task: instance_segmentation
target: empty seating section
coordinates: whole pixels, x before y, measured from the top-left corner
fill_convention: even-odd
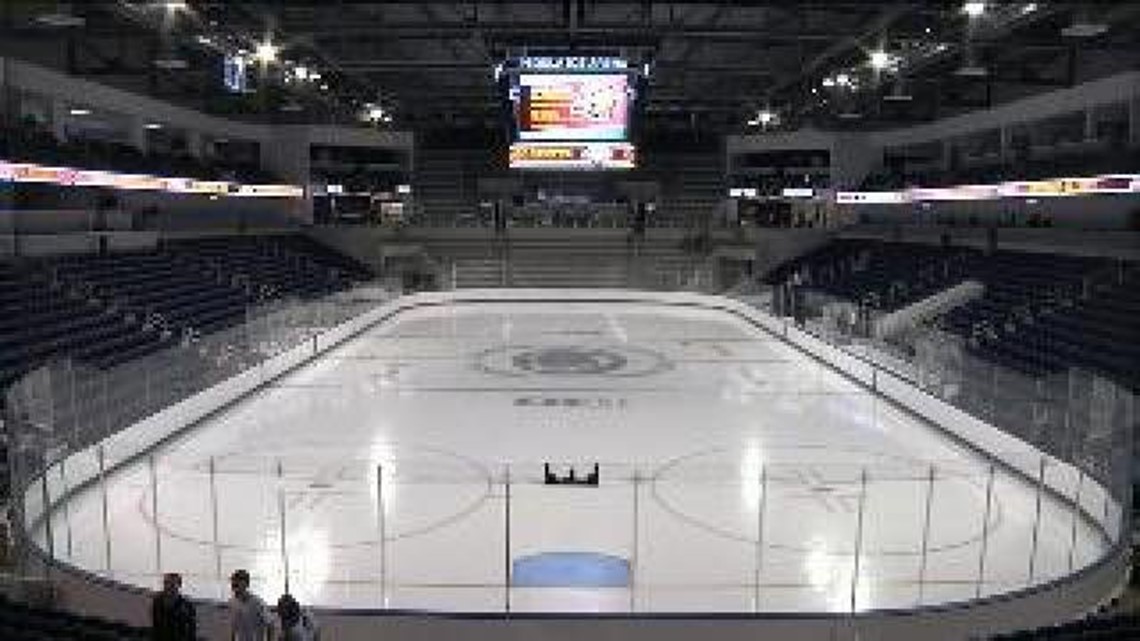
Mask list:
[[[0,637],[6,641],[145,641],[152,638],[150,631],[99,619],[15,603],[0,596]]]
[[[1135,367],[1137,360],[1136,327],[1119,310],[1135,309],[1136,303],[1135,286],[1129,286],[1135,268],[1100,259],[1006,252],[998,252],[982,261],[975,277],[986,285],[986,296],[947,313],[943,325],[955,333],[968,337],[971,350],[1001,364],[1030,373],[1043,374],[1073,365],[1080,366],[1110,374],[1134,386],[1137,381]]]
[[[0,387],[4,386],[26,369],[56,354],[70,354],[82,359],[98,363],[104,358],[130,343],[152,340],[154,336],[142,331],[141,327],[93,300],[51,282],[50,278],[39,270],[18,270],[9,264],[0,267]]]
[[[243,321],[247,306],[282,297],[317,297],[341,290],[369,276],[365,268],[304,238],[228,237],[169,242],[154,252],[71,256],[31,260],[20,264],[0,263],[0,388],[52,356],[69,356],[101,369],[113,366],[177,342],[185,332],[208,333]]]
[[[777,267],[766,279],[771,284],[792,283],[888,313],[968,279],[985,285],[985,295],[949,310],[937,320],[938,327],[964,338],[967,351],[1009,369],[1039,377],[1074,365],[1105,374],[1135,389],[1140,383],[1140,336],[1135,319],[1140,311],[1140,290],[1135,286],[1140,270],[1135,264],[1107,259],[1007,251],[985,252],[977,249],[844,239]]]
[[[1140,615],[1134,614],[1112,616],[1098,615],[1052,627],[1009,633],[991,637],[991,641],[1131,641],[1140,638]]]
[[[768,282],[782,282],[798,272],[801,284],[842,299],[857,302],[877,310],[889,311],[900,308],[942,290],[967,278],[974,255],[968,252],[926,246],[917,252],[913,246],[897,243],[869,243],[865,241],[839,240],[823,247],[801,258],[778,267],[768,278]]]

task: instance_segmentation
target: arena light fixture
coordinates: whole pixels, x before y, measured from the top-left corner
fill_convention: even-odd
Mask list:
[[[973,64],[968,64],[960,67],[954,71],[954,75],[961,77],[974,78],[982,78],[988,76],[988,72],[986,68]]]
[[[747,125],[753,127],[758,126],[766,128],[775,123],[777,119],[775,113],[768,109],[763,109],[758,111],[755,117],[747,121]]]
[[[161,123],[153,122],[148,122],[143,125],[143,128],[147,130],[158,130],[163,128],[163,125]]]
[[[841,87],[846,87],[851,85],[851,79],[849,75],[845,73],[839,73],[835,79],[835,84]]]
[[[871,51],[869,58],[869,63],[871,67],[877,71],[882,71],[888,68],[891,64],[891,56],[886,52],[882,50]]]
[[[1097,23],[1081,19],[1077,19],[1070,25],[1061,30],[1062,36],[1073,38],[1089,38],[1101,35],[1109,29],[1108,25],[1103,23]]]
[[[363,116],[365,120],[375,123],[378,122],[390,122],[390,117],[380,104],[368,103],[364,105]]]
[[[970,18],[977,18],[983,15],[986,10],[986,3],[978,1],[972,1],[964,3],[962,11]]]
[[[154,62],[155,67],[161,69],[168,71],[174,71],[187,69],[189,65],[187,61],[183,59],[174,57],[158,58]]]
[[[62,2],[57,4],[55,11],[43,13],[38,15],[34,18],[35,22],[45,26],[57,28],[66,28],[81,27],[86,24],[86,20],[83,16],[75,15],[72,11],[71,3],[64,3]]]
[[[254,54],[255,59],[262,64],[268,64],[273,62],[277,59],[279,48],[268,39],[257,45]]]
[[[90,109],[81,107],[74,107],[69,109],[69,114],[72,116],[86,116],[91,114],[92,112]]]
[[[825,77],[822,82],[822,86],[825,88],[831,88],[835,86],[835,80],[830,77]]]

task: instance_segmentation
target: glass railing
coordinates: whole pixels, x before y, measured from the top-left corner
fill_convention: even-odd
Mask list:
[[[363,288],[320,301],[286,301],[250,310],[244,323],[106,371],[70,362],[52,363],[26,376],[8,393],[16,517],[40,555],[109,579],[151,588],[165,571],[181,571],[190,595],[225,599],[229,570],[248,567],[260,594],[291,592],[310,605],[369,609],[404,608],[462,611],[711,612],[846,612],[960,602],[1039,586],[1094,565],[1126,541],[1130,528],[1133,395],[1098,373],[1072,368],[1031,375],[987,360],[949,333],[920,325],[889,339],[869,338],[864,323],[835,323],[809,314],[778,315],[785,307],[768,288],[745,282],[728,293],[755,313],[758,324],[933,423],[962,423],[990,441],[957,435],[958,446],[920,458],[818,452],[809,464],[771,452],[700,453],[666,465],[633,461],[477,461],[442,451],[377,445],[357,454],[277,448],[269,420],[233,409],[234,425],[264,440],[257,452],[226,447],[189,452],[170,434],[159,449],[132,441],[135,427],[166,411],[193,411],[191,402],[220,382],[249,376],[251,392],[281,371],[271,366],[338,324],[376,309],[394,297],[382,288]],[[347,392],[330,389],[319,403],[348,403]],[[825,383],[818,373],[797,383],[805,392]],[[869,413],[872,429],[889,430],[878,411]],[[289,404],[289,395],[257,398],[250,402]]]
[[[24,375],[5,391],[5,442],[8,452],[10,496],[0,497],[16,509],[9,539],[18,539],[21,519],[19,491],[42,477],[42,471],[52,464],[66,465],[66,461],[128,428],[142,423],[240,374],[256,377],[262,366],[312,342],[314,337],[396,296],[374,283],[360,283],[346,290],[321,299],[284,298],[246,308],[244,318],[227,328],[203,335],[187,328],[170,337],[170,346],[104,369],[72,359],[55,359]],[[128,438],[120,447],[126,457],[134,447]],[[104,463],[116,462],[112,453]]]
[[[827,462],[771,461],[740,464],[738,458],[710,453],[665,466],[601,462],[594,480],[592,463],[518,463],[489,465],[434,451],[377,452],[333,460],[307,451],[278,456],[239,452],[202,457],[170,447],[118,470],[116,452],[100,445],[84,460],[70,458],[47,467],[37,500],[61,506],[34,523],[30,536],[49,556],[102,577],[144,587],[158,586],[164,571],[181,571],[190,595],[225,600],[230,569],[249,568],[258,594],[290,593],[317,607],[438,609],[451,611],[726,612],[844,612],[961,602],[1031,587],[1066,576],[1098,560],[1110,546],[1086,513],[1114,514],[1110,499],[1090,481],[1071,483],[1071,494],[1057,494],[1050,485],[1073,474],[1073,468],[1046,456],[1021,462],[1038,473],[1030,479],[1004,465],[968,457],[918,461],[885,459],[862,466],[838,454]]]
[[[972,343],[970,339],[941,327],[937,316],[881,331],[888,313],[860,309],[858,304],[830,299],[823,305],[810,305],[811,294],[804,295],[753,284],[729,295],[769,314],[784,335],[802,333],[833,349],[862,366],[906,384],[927,397],[942,402],[1029,445],[1054,460],[1072,465],[1077,471],[1103,486],[1121,510],[1119,523],[1110,524],[1114,542],[1131,528],[1133,448],[1137,396],[1128,386],[1106,373],[1082,367],[1057,365],[1046,345],[1037,346],[1038,357],[1005,363]],[[1006,340],[1017,341],[1016,333],[1007,335]]]

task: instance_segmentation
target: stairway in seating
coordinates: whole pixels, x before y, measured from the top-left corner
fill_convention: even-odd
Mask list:
[[[570,243],[564,240],[514,242],[510,250],[510,266],[509,281],[511,286],[527,288],[623,288],[630,285],[630,267],[626,244],[623,240],[617,240]]]
[[[686,252],[675,240],[648,240],[634,251],[627,242],[625,234],[574,238],[575,233],[561,237],[534,239],[513,238],[507,250],[508,272],[504,280],[502,257],[490,239],[455,241],[442,240],[425,243],[427,252],[453,272],[455,288],[629,288],[667,290],[707,288],[711,281],[711,270],[707,259]]]
[[[454,287],[460,289],[485,288],[495,288],[503,286],[503,266],[501,260],[492,258],[460,258],[454,261]]]

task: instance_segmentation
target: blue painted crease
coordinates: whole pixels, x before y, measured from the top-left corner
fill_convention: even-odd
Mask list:
[[[629,562],[623,558],[606,554],[587,552],[546,552],[527,556],[516,559],[513,564],[512,585],[519,587],[628,587],[630,583],[630,571]]]

